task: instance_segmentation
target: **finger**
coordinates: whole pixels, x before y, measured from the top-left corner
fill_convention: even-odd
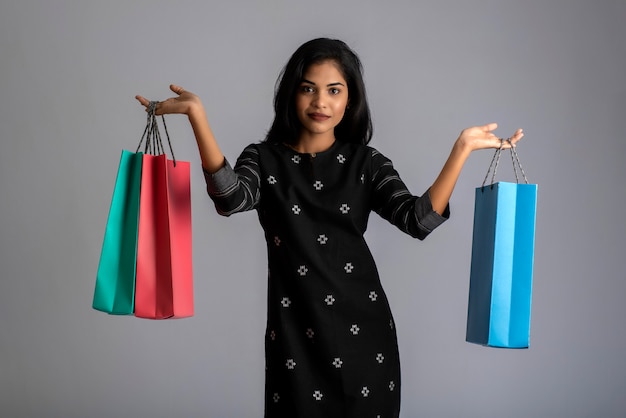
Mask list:
[[[514,133],[514,135],[509,138],[504,139],[503,149],[508,149],[514,147],[516,147],[516,143],[520,140],[521,140],[524,135],[522,131],[520,130],[519,130]]]
[[[154,114],[158,116],[165,114],[163,107],[165,103],[169,101],[171,99],[168,99],[164,101],[158,101],[155,106],[154,110]]]
[[[516,146],[516,143],[521,140],[524,136],[522,129],[518,129],[515,133],[511,138],[511,142],[512,146]]]
[[[147,107],[149,106],[149,100],[148,100],[142,96],[138,95],[134,97],[144,106]]]
[[[498,127],[497,123],[490,123],[479,127],[485,132],[489,132],[494,131]]]
[[[170,86],[170,90],[179,95],[180,95],[185,91],[183,87],[178,85],[172,84]]]

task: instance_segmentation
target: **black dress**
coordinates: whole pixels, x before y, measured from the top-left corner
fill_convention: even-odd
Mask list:
[[[263,143],[248,146],[242,153],[233,170],[228,164],[214,175],[205,173],[208,191],[219,213],[226,216],[236,212],[256,209],[267,240],[268,264],[268,315],[265,341],[266,363],[265,418],[398,418],[400,405],[400,366],[394,321],[373,258],[363,237],[370,212],[374,211],[413,237],[423,239],[449,216],[449,209],[442,217],[432,210],[428,192],[421,197],[411,195],[388,159],[371,147],[336,141],[329,150],[315,154],[299,154],[287,146]]]

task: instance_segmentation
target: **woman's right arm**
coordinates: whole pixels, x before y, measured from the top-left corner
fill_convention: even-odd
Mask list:
[[[246,148],[238,159],[234,169],[229,165],[224,157],[210,128],[204,108],[199,97],[177,85],[170,85],[170,89],[178,96],[159,102],[156,106],[155,115],[176,114],[184,114],[188,116],[197,142],[209,195],[214,202],[217,210],[221,215],[228,216],[235,213],[253,209],[257,206],[260,198],[260,183],[258,157],[258,151],[252,146]],[[142,96],[136,96],[137,100],[147,108],[151,102]]]
[[[183,114],[187,115],[193,130],[199,150],[202,166],[207,173],[214,173],[224,166],[225,162],[224,156],[221,151],[210,127],[203,104],[198,96],[185,90],[181,86],[175,85],[170,85],[170,89],[178,95],[157,103],[155,115],[176,114]],[[150,101],[139,95],[135,97],[146,109],[149,105]]]

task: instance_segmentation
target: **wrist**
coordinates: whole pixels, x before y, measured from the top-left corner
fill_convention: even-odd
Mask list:
[[[205,116],[205,111],[201,101],[198,99],[190,103],[186,113],[189,119],[192,120],[196,120]]]
[[[455,142],[453,146],[453,151],[454,153],[458,153],[466,157],[472,152],[472,147],[464,136],[459,136]]]

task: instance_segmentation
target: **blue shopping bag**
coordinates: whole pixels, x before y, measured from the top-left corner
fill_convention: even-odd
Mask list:
[[[508,348],[525,348],[529,347],[536,216],[537,184],[528,184],[514,149],[510,149],[517,163],[527,184],[501,182],[493,183],[495,176],[495,168],[491,185],[484,185],[475,190],[475,205],[466,341],[493,347]],[[502,147],[493,156],[497,163]]]

